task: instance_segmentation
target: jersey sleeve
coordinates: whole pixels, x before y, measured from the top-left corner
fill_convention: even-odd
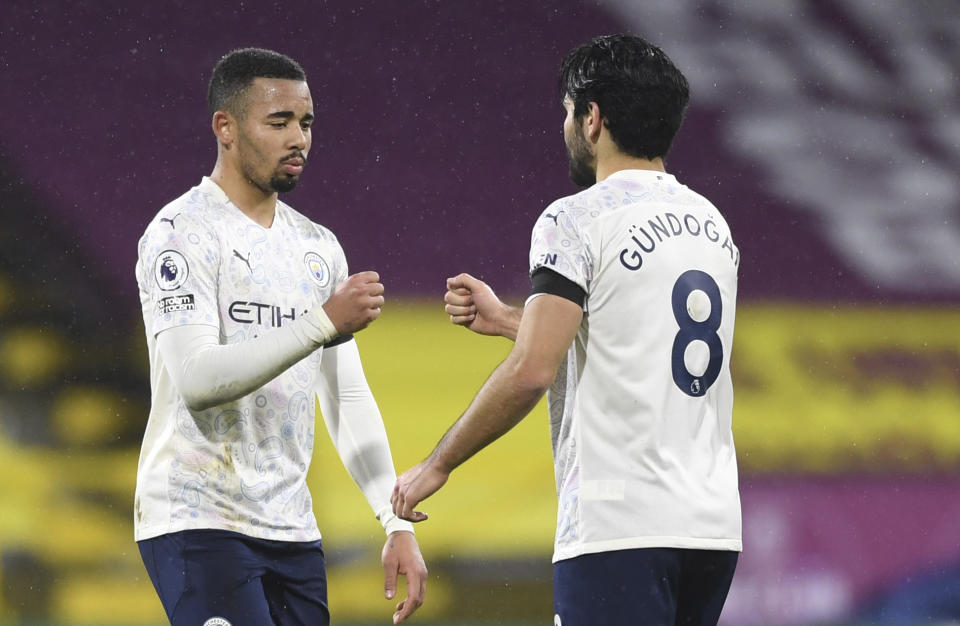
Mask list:
[[[540,268],[546,268],[562,276],[580,287],[585,293],[589,293],[589,288],[593,275],[593,262],[589,244],[577,223],[572,208],[560,201],[549,206],[538,219],[532,232],[529,262],[531,278]]]
[[[218,238],[211,228],[200,219],[184,212],[169,216],[162,212],[149,226],[140,242],[139,251],[140,261],[139,286],[144,304],[152,309],[150,332],[154,335],[175,326],[197,324],[220,326],[216,287],[221,257]]]
[[[342,247],[334,234],[328,230],[324,230],[325,236],[331,240],[332,257],[330,262],[331,266],[330,270],[332,275],[330,294],[334,292],[340,284],[344,282],[348,276],[348,266],[345,254]],[[349,341],[354,338],[352,333],[343,333],[323,346],[326,348],[331,348]]]
[[[333,261],[332,259],[333,268],[331,269],[333,277],[333,283],[334,289],[340,284],[346,280],[348,276],[348,265],[345,253],[337,238],[331,234],[333,241],[333,247],[335,251]]]

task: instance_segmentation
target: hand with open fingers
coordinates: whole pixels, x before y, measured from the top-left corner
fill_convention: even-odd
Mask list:
[[[445,309],[453,324],[464,326],[477,333],[487,335],[502,335],[501,318],[509,307],[500,300],[488,284],[466,273],[462,273],[456,276],[448,278],[446,282],[447,290],[444,297]]]
[[[450,473],[437,468],[437,464],[428,459],[415,466],[400,476],[396,481],[391,499],[393,511],[398,517],[413,522],[420,522],[428,519],[428,514],[413,510],[419,503],[440,489],[446,483]]]
[[[379,275],[373,271],[364,271],[350,276],[337,286],[336,290],[324,304],[323,309],[340,334],[356,332],[363,329],[379,317],[384,301],[384,287],[379,281]]]
[[[389,535],[382,551],[382,561],[385,573],[384,591],[386,599],[393,599],[397,591],[398,576],[403,575],[406,579],[406,597],[398,603],[393,618],[394,625],[401,623],[422,605],[424,601],[428,572],[415,537],[411,532],[397,531]]]

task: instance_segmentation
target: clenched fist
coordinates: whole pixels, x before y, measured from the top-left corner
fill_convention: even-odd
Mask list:
[[[515,341],[522,310],[504,304],[486,283],[466,273],[462,273],[454,277],[447,278],[446,284],[447,290],[444,296],[445,309],[453,324],[460,325],[480,334],[503,336]]]
[[[374,271],[364,271],[350,276],[339,285],[322,307],[340,334],[346,334],[356,332],[365,328],[379,316],[384,302],[384,287],[379,281],[379,275]]]

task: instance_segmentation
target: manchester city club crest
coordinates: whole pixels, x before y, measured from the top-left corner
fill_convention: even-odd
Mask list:
[[[325,260],[318,254],[314,252],[308,252],[303,259],[305,263],[313,281],[321,287],[326,287],[330,281],[330,270]]]
[[[172,291],[182,286],[185,282],[189,274],[189,266],[182,254],[174,250],[167,250],[162,252],[158,255],[155,267],[155,276],[159,286],[162,291]]]

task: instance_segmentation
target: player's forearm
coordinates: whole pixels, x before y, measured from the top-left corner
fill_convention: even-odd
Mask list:
[[[327,337],[310,315],[304,315],[280,328],[265,331],[258,337],[231,344],[220,344],[218,331],[215,327],[202,325],[186,325],[165,330],[157,336],[157,344],[165,367],[188,408],[199,411],[230,402],[255,391],[321,346]]]
[[[430,457],[440,470],[449,472],[508,431],[526,416],[536,405],[552,383],[582,320],[582,310],[579,305],[563,298],[547,294],[537,294],[529,299],[517,319],[522,322],[515,333],[516,344],[506,359],[491,375],[465,413],[444,436]]]
[[[382,418],[372,395],[368,392],[364,397],[344,398],[338,401],[321,402],[323,416],[331,435],[333,443],[344,466],[367,500],[371,508],[382,522],[384,512],[390,510],[389,499],[396,477],[392,456]]]
[[[447,432],[430,455],[430,462],[437,463],[439,468],[448,473],[514,427],[536,406],[548,387],[550,378],[530,370],[527,366],[511,356],[492,373],[467,410]]]
[[[350,342],[325,351],[321,365],[321,391],[318,395],[322,413],[333,443],[346,469],[362,492],[387,533],[408,530],[412,532],[412,525],[393,515],[390,498],[396,476],[385,427],[378,407],[366,381],[356,344]]]

